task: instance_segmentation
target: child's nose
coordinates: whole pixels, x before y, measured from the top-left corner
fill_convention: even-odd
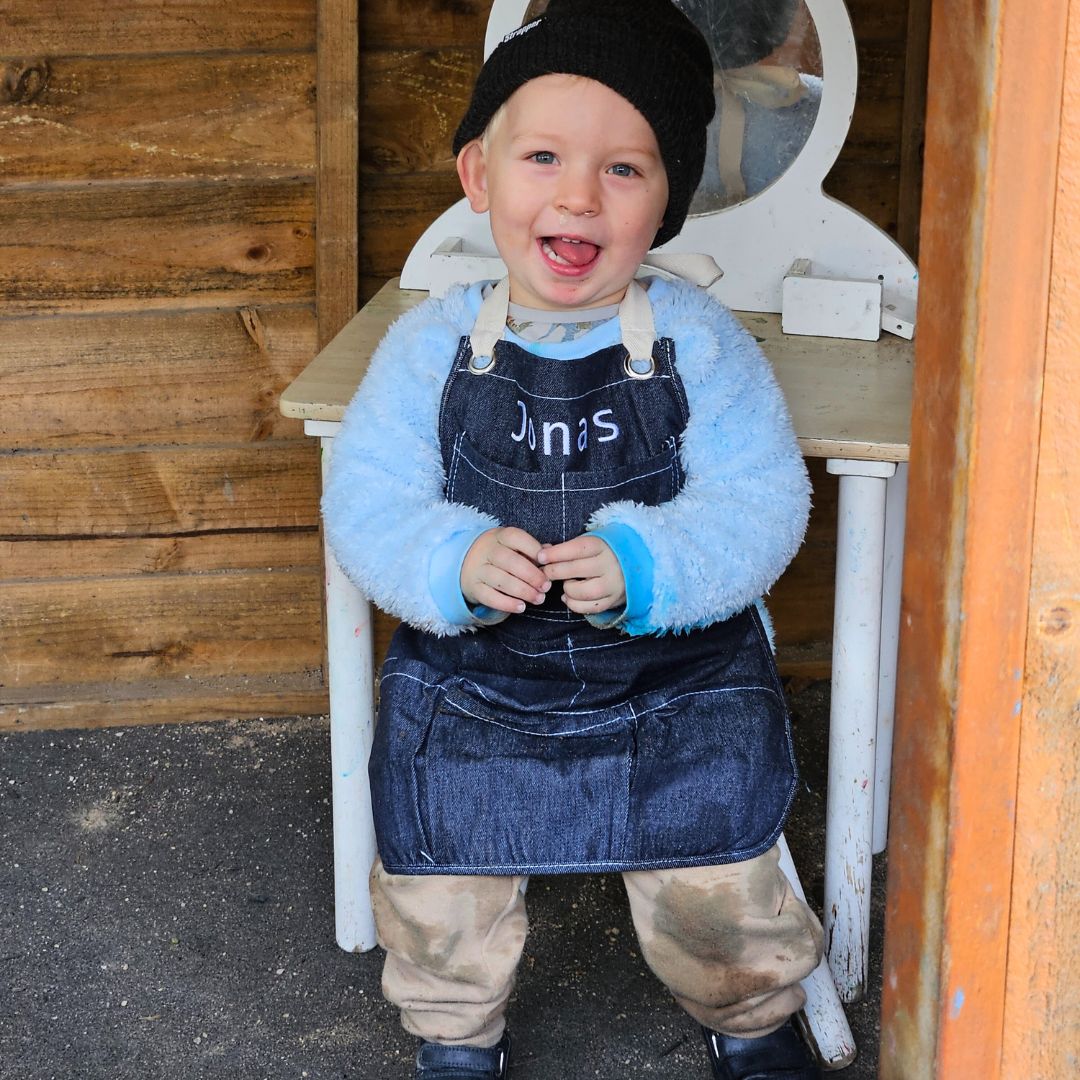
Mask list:
[[[560,212],[577,216],[590,216],[596,213],[599,208],[599,193],[597,184],[593,178],[582,173],[568,171],[563,176],[556,194],[556,207]]]

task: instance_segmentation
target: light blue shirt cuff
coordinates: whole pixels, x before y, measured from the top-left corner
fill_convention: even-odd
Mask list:
[[[599,627],[611,627],[628,629],[632,632],[631,625],[647,618],[652,605],[653,589],[653,557],[637,531],[628,525],[613,523],[590,531],[592,535],[598,536],[606,542],[615,555],[623,575],[626,595],[625,607],[587,617],[589,622]]]
[[[475,540],[486,530],[458,532],[435,548],[431,555],[428,572],[428,583],[431,594],[440,613],[447,622],[460,626],[492,625],[505,619],[507,614],[482,605],[470,608],[462,593],[460,582],[462,565],[465,557]]]

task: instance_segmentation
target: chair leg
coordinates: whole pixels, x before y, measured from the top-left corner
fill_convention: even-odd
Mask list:
[[[820,964],[801,984],[806,994],[805,1016],[807,1035],[823,1069],[831,1071],[844,1068],[854,1060],[857,1052],[855,1042],[832,977],[827,958],[823,957]],[[782,834],[779,841],[780,853],[780,866],[800,899],[806,899],[785,838]]]
[[[891,778],[891,766],[895,705],[904,537],[906,520],[907,463],[900,463],[894,476],[886,480],[885,536],[882,599],[882,624],[879,669],[879,687],[875,757],[875,785],[873,827],[873,854],[879,854],[886,849]]]
[[[363,594],[347,579],[327,545],[325,549],[327,642],[330,708],[334,854],[336,939],[341,948],[351,952],[367,951],[377,944],[367,876],[377,856],[367,768],[374,732],[374,685],[371,608]],[[324,481],[332,450],[332,438],[322,438]]]
[[[865,994],[870,917],[876,738],[886,491],[886,480],[896,472],[894,463],[829,459],[828,472],[840,475],[831,703],[830,708],[828,788],[826,815],[824,923],[830,966],[842,1001],[857,1001]]]

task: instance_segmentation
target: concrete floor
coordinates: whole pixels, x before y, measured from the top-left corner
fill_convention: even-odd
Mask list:
[[[379,992],[380,952],[349,956],[333,940],[328,728],[324,717],[288,721],[7,734],[0,737],[0,1071],[5,1080],[262,1080],[409,1080],[415,1045]],[[510,1014],[515,1079],[534,1080],[673,1078],[708,1080],[709,1072],[696,1026],[677,1008],[641,962],[617,876],[534,878],[528,895],[532,928]],[[803,686],[791,697],[805,785],[787,833],[809,895],[820,902],[827,684]],[[839,1080],[867,1080],[876,1074],[882,885],[876,881],[872,994],[849,1011],[861,1055]]]

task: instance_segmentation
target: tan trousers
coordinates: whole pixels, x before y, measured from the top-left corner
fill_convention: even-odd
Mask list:
[[[795,895],[778,864],[777,847],[755,859],[721,866],[623,873],[634,925],[647,964],[694,1020],[727,1034],[751,1038],[774,1030],[803,1005],[806,996],[798,984],[820,961],[823,936],[817,917]],[[505,1024],[504,1015],[528,929],[521,877],[390,875],[377,860],[371,874],[371,891],[379,942],[387,952],[382,983],[384,995],[400,1009],[405,1030],[428,1041],[489,1047],[500,1040]]]

